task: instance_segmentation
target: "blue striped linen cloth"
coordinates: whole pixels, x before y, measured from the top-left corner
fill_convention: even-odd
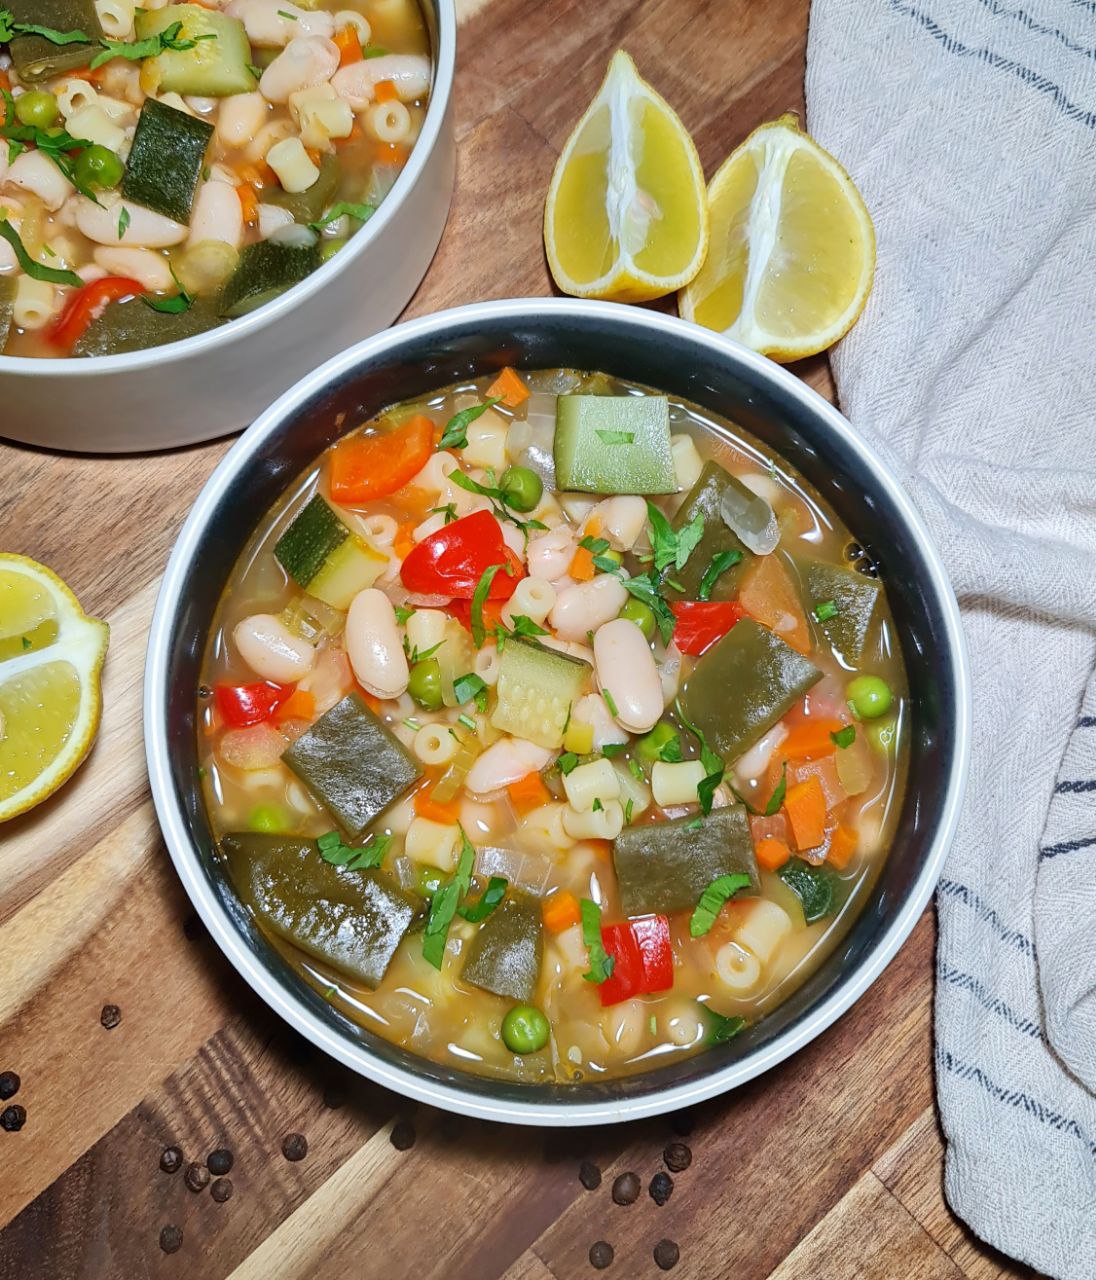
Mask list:
[[[1096,1279],[1096,680],[1096,185],[1096,0],[813,0],[807,70],[808,127],[854,176],[876,221],[879,263],[873,295],[857,327],[833,354],[842,408],[897,466],[934,531],[960,599],[973,664],[975,739],[971,781],[960,830],[938,891],[935,1062],[939,1109],[947,1145],[945,1191],[952,1208],[987,1242],[1061,1280]]]

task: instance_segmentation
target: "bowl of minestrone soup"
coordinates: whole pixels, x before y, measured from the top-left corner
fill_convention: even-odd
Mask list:
[[[336,351],[392,323],[417,287],[437,247],[449,208],[455,167],[450,95],[456,50],[453,0],[218,0],[216,4],[81,0],[13,0],[0,60],[0,434],[27,443],[88,453],[150,450],[208,439],[246,426],[275,396]]]
[[[145,729],[155,804],[179,875],[217,942],[260,995],[315,1043],[362,1074],[425,1101],[483,1117],[548,1124],[600,1123],[662,1111],[733,1088],[821,1033],[877,977],[925,909],[958,818],[970,735],[968,673],[955,602],[929,535],[895,477],[835,409],[783,368],[684,321],[609,304],[539,299],[477,304],[401,325],[339,356],[282,397],[234,446],[201,493],[168,566],[150,638]]]

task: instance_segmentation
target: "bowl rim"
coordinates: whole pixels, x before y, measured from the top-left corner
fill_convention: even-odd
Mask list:
[[[855,431],[839,410],[788,370],[717,333],[663,313],[611,303],[561,298],[519,298],[468,304],[401,323],[338,354],[286,392],[239,438],[209,477],[183,525],[165,570],[149,634],[145,674],[144,717],[147,763],[153,799],[170,856],[190,898],[219,947],[254,991],[277,1013],[315,1045],[357,1073],[406,1097],[470,1117],[538,1126],[568,1127],[639,1119],[695,1104],[744,1084],[789,1057],[825,1030],[872,986],[914,928],[934,890],[959,820],[968,772],[972,711],[968,654],[957,602],[933,539],[891,467]],[[222,494],[239,472],[261,456],[266,439],[318,392],[363,361],[397,351],[406,340],[426,336],[453,323],[524,321],[543,313],[581,316],[655,335],[669,331],[737,361],[798,400],[865,462],[922,545],[929,579],[940,604],[955,681],[955,751],[944,792],[937,828],[902,910],[866,953],[852,979],[826,995],[793,1026],[769,1043],[707,1075],[632,1099],[608,1098],[590,1102],[538,1101],[531,1085],[529,1101],[498,1100],[467,1093],[457,1085],[424,1080],[411,1069],[379,1060],[364,1043],[355,1045],[315,1015],[257,961],[202,872],[171,783],[166,716],[169,625],[176,612],[188,566]]]
[[[432,51],[433,69],[430,97],[421,133],[395,183],[373,217],[349,239],[344,249],[275,299],[232,321],[231,336],[226,338],[226,325],[218,325],[202,333],[159,346],[113,355],[82,357],[0,356],[0,376],[31,376],[70,377],[120,374],[190,359],[222,343],[257,333],[294,310],[364,254],[401,209],[405,198],[418,182],[438,144],[451,101],[456,63],[456,0],[418,0],[433,6],[437,21],[436,49]]]

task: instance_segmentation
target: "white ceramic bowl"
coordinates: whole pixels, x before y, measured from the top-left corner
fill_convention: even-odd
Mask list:
[[[306,279],[257,311],[185,341],[128,354],[94,358],[44,359],[0,356],[0,436],[32,445],[79,452],[144,452],[211,439],[243,428],[285,390],[337,351],[388,326],[396,319],[420,283],[438,246],[451,203],[455,165],[452,95],[456,41],[455,0],[421,0],[432,37],[434,68],[431,96],[422,131],[405,168],[373,218],[334,257]]]

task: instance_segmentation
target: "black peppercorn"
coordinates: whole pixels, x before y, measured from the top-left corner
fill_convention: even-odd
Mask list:
[[[652,1177],[649,1187],[649,1193],[655,1204],[661,1207],[668,1201],[673,1191],[674,1184],[671,1176],[665,1172],[659,1171]]]
[[[579,1175],[580,1182],[588,1190],[595,1190],[600,1186],[602,1179],[601,1169],[591,1161],[584,1161],[580,1164]]]
[[[416,1141],[416,1135],[414,1127],[409,1121],[401,1120],[394,1125],[390,1138],[392,1145],[398,1150],[402,1151],[410,1149]]]
[[[0,1112],[0,1128],[8,1132],[16,1132],[22,1129],[26,1121],[26,1110],[21,1104],[12,1104]]]
[[[218,1177],[225,1175],[230,1171],[233,1165],[233,1153],[224,1147],[211,1152],[206,1161],[206,1165],[211,1174]]]
[[[662,1271],[668,1271],[676,1265],[680,1256],[680,1250],[676,1243],[668,1239],[661,1239],[655,1247],[653,1254],[656,1264]]]
[[[597,1241],[590,1247],[589,1258],[591,1265],[598,1270],[603,1270],[610,1266],[614,1258],[614,1249],[607,1241]]]
[[[688,1168],[692,1161],[692,1152],[687,1144],[680,1142],[670,1143],[665,1149],[662,1157],[667,1167],[671,1172],[678,1173]]]
[[[633,1172],[627,1172],[618,1176],[613,1183],[611,1194],[613,1201],[619,1205],[631,1205],[637,1200],[641,1190],[641,1183],[637,1174]]]
[[[0,1100],[6,1100],[14,1096],[19,1090],[21,1083],[20,1077],[14,1072],[8,1071],[0,1072]]]
[[[210,1172],[202,1165],[195,1162],[188,1165],[184,1178],[187,1188],[196,1193],[201,1192],[210,1182]]]
[[[171,1224],[161,1229],[159,1240],[160,1247],[166,1254],[172,1254],[178,1251],[182,1245],[183,1237],[182,1229]]]
[[[112,1029],[118,1026],[121,1020],[121,1012],[118,1006],[112,1004],[108,1004],[103,1006],[100,1017],[101,1025],[106,1029]]]
[[[161,1154],[159,1165],[160,1169],[166,1173],[174,1174],[183,1166],[184,1160],[183,1152],[176,1146],[168,1146]]]
[[[233,1195],[233,1185],[230,1179],[226,1177],[220,1177],[213,1181],[210,1190],[211,1197],[218,1203],[224,1203]]]
[[[282,1141],[282,1154],[288,1160],[294,1162],[304,1159],[308,1151],[308,1143],[306,1137],[299,1133],[291,1133]]]

